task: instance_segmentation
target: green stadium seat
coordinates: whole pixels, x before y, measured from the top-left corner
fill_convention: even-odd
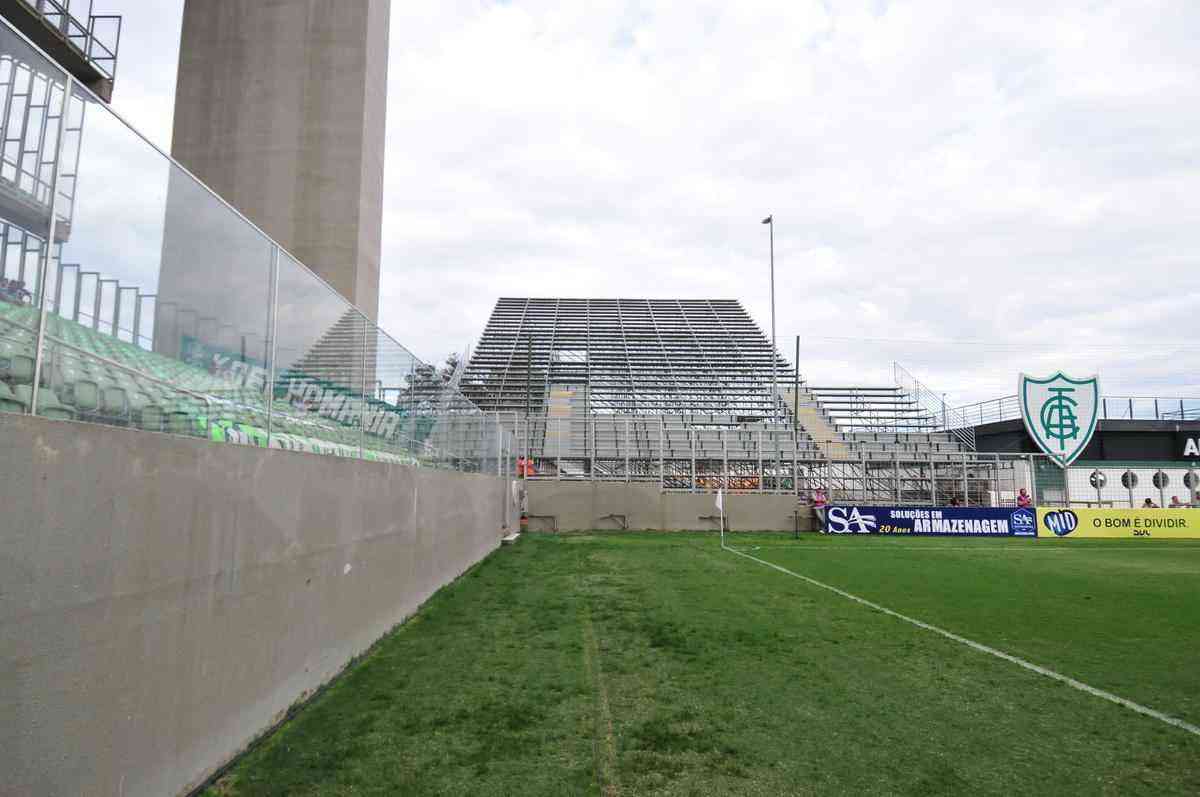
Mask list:
[[[169,403],[165,413],[166,431],[176,434],[195,436],[197,432],[195,420],[201,412],[193,400],[177,400]]]
[[[0,412],[17,413],[24,413],[25,407],[17,398],[7,384],[0,382]]]
[[[124,388],[110,383],[101,387],[100,404],[100,412],[111,417],[124,417],[127,413],[127,394]]]
[[[38,396],[38,409],[37,414],[42,417],[60,420],[71,420],[76,416],[71,408],[62,404],[55,393],[51,388],[40,388]]]
[[[6,378],[14,384],[31,384],[34,376],[35,362],[31,346],[8,340],[0,341],[0,378]]]
[[[89,376],[79,379],[74,383],[72,400],[75,408],[79,411],[89,413],[99,411],[101,402],[100,387],[94,377]]]
[[[43,417],[61,420],[70,420],[74,418],[74,414],[70,408],[62,404],[53,390],[49,388],[40,388],[38,395],[38,410],[36,414]],[[12,393],[23,409],[27,411],[31,404],[32,394],[32,386],[25,384],[19,384],[12,389]]]
[[[147,398],[147,403],[141,405],[134,413],[134,421],[138,428],[149,431],[162,431],[164,427],[166,417],[163,408],[157,404],[151,403]]]

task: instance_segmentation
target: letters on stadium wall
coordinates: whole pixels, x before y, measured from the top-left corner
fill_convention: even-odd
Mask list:
[[[350,427],[357,427],[361,418],[365,433],[392,440],[399,434],[405,414],[403,409],[380,401],[355,395],[340,385],[311,377],[296,371],[285,371],[276,381],[277,399],[283,399],[297,409],[313,413]]]
[[[854,505],[835,505],[828,508],[826,516],[826,532],[836,534],[874,534],[936,536],[1036,536],[1037,518],[1032,509],[1022,508],[947,507],[939,508],[859,506]]]
[[[1065,509],[1037,508],[1039,536],[1053,537],[1128,538],[1200,538],[1200,509],[1105,509],[1083,508]]]
[[[180,359],[227,382],[230,388],[244,388],[260,393],[265,393],[269,375],[264,363],[239,353],[229,351],[204,342],[194,337],[185,335],[181,337]]]

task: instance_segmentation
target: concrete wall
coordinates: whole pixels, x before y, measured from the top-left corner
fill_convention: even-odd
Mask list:
[[[173,156],[374,320],[377,316],[381,235],[390,0],[187,0],[184,10],[174,118]],[[173,293],[175,300],[188,307],[196,304]]]
[[[612,482],[534,480],[527,482],[529,515],[555,516],[559,531],[610,529],[620,528],[619,521],[606,516],[615,514],[626,516],[627,527],[632,530],[698,530],[719,528],[717,521],[699,518],[718,514],[714,494],[700,493],[662,492],[657,484]],[[731,530],[768,530],[793,531],[795,523],[792,513],[799,508],[799,530],[812,530],[812,510],[806,506],[797,507],[794,495],[736,494],[725,496],[727,528]],[[529,530],[549,530],[552,520],[535,518],[529,521]]]
[[[171,795],[194,786],[280,717],[288,706],[326,681],[433,593],[498,546],[510,492],[498,478],[211,443],[179,437],[0,414],[0,754],[0,792],[7,794]]]

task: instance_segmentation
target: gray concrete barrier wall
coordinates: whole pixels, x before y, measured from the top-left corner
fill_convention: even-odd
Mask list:
[[[623,516],[629,530],[716,530],[719,522],[704,517],[718,515],[713,493],[662,492],[657,484],[632,482],[529,480],[527,484],[529,514],[536,516],[529,521],[529,530],[548,530],[555,522],[559,531],[621,529],[620,520],[612,515]],[[791,494],[759,494],[731,494],[725,496],[727,529],[737,531],[764,530],[793,531],[798,520],[800,531],[812,531],[814,521],[811,508],[798,505]]]
[[[0,792],[19,794],[171,795],[194,787],[280,718],[288,707],[324,683],[431,595],[497,547],[511,493],[500,478],[212,443],[172,436],[0,414],[0,774]]]

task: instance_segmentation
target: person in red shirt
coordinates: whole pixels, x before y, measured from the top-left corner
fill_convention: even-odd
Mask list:
[[[820,533],[826,533],[826,509],[828,501],[826,494],[823,488],[818,487],[812,492],[811,503],[818,521]]]
[[[1025,488],[1020,488],[1016,502],[1018,507],[1023,508],[1028,508],[1032,506],[1032,500]]]

